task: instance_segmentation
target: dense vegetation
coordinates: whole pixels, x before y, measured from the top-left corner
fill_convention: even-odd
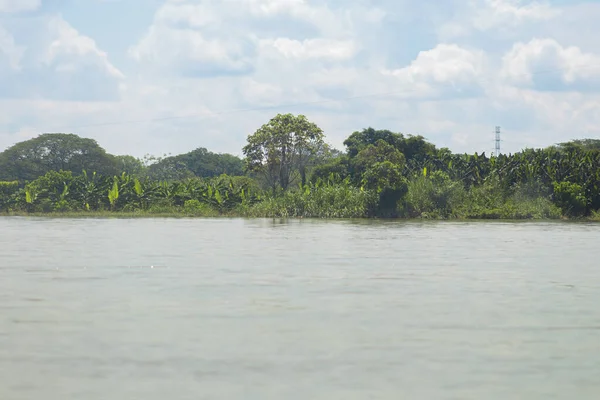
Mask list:
[[[0,153],[0,211],[10,214],[53,213],[154,215],[158,214],[207,216],[228,215],[287,217],[485,218],[490,219],[562,218],[598,217],[600,208],[600,140],[588,139],[576,140],[543,149],[530,149],[514,154],[488,157],[484,154],[455,154],[446,148],[438,148],[421,137],[370,128],[352,133],[345,141],[346,152],[337,151],[326,145],[323,130],[302,115],[279,114],[248,137],[247,145],[243,149],[244,159],[228,154],[216,154],[202,148],[177,156],[135,158],[110,155],[94,141],[71,134],[45,134],[17,144]]]

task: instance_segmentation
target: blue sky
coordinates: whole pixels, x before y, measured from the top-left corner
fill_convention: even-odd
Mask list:
[[[495,125],[502,126],[502,150],[513,153],[524,147],[537,147],[581,137],[600,137],[600,82],[599,1],[457,0],[329,0],[0,0],[0,150],[44,132],[71,132],[95,139],[111,153],[136,155],[186,152],[199,147],[240,155],[247,136],[279,112],[302,113],[323,128],[330,143],[341,149],[344,138],[354,131],[369,127],[423,135],[440,147],[446,146],[457,152],[492,151]]]

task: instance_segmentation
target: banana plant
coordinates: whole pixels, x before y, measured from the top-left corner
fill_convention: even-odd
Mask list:
[[[112,187],[108,192],[108,198],[110,203],[111,209],[115,210],[116,203],[119,197],[119,185],[118,178],[114,176],[114,179]]]

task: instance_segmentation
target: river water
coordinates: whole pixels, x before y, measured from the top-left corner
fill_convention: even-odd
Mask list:
[[[472,222],[288,221],[228,219],[44,219],[0,217],[0,400],[38,400],[291,399],[295,400],[406,399],[600,399],[600,224]]]

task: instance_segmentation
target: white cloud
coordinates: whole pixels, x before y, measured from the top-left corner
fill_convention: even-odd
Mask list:
[[[456,12],[456,16],[452,19],[442,23],[438,29],[438,33],[441,39],[448,40],[458,37],[468,36],[473,31],[488,32],[492,35],[502,34],[510,36],[515,34],[517,28],[535,22],[552,20],[561,14],[561,9],[554,7],[547,3],[527,0],[472,0],[465,2],[466,6]]]
[[[44,56],[44,60],[47,65],[54,65],[57,70],[68,72],[74,72],[84,64],[92,64],[112,76],[118,78],[124,78],[124,74],[109,62],[107,54],[99,49],[94,40],[86,36],[82,35],[62,18],[54,18],[49,21],[49,35],[54,38],[47,48],[46,52]]]
[[[400,85],[414,95],[431,95],[449,90],[453,92],[457,90],[471,92],[478,84],[477,79],[481,78],[484,73],[485,57],[483,51],[466,49],[454,44],[442,44],[430,50],[421,51],[412,63],[405,67],[393,70],[384,70],[384,74],[395,77]]]
[[[0,82],[0,97],[13,98],[43,98],[59,100],[87,99],[94,100],[116,99],[119,94],[119,86],[126,76],[110,62],[107,53],[101,50],[93,39],[80,33],[61,17],[54,15],[19,19],[17,24],[11,24],[9,19],[5,29],[0,28],[0,71],[3,71],[3,78]]]
[[[7,31],[0,26],[0,53],[4,53],[8,60],[8,63],[11,69],[18,70],[21,68],[20,65],[22,57],[24,52],[24,48],[15,44],[13,36]]]
[[[335,12],[326,5],[326,2],[316,2],[312,4],[305,0],[240,0],[241,10],[248,9],[251,16],[267,18],[271,18],[279,16],[286,16],[307,22],[318,28],[321,34],[331,36],[337,36],[349,32],[348,21],[349,16],[347,12]]]
[[[253,46],[252,41],[246,42],[216,38],[207,38],[201,32],[189,29],[171,29],[165,26],[153,26],[141,42],[130,50],[130,54],[139,62],[146,63],[162,69],[175,69],[175,71],[195,71],[216,74],[250,70],[252,60],[248,52],[248,48]]]
[[[526,43],[520,42],[515,44],[512,48],[503,58],[502,76],[514,84],[533,87],[536,79],[543,79],[546,85],[553,83],[549,79],[565,85],[580,83],[588,84],[593,83],[600,84],[600,55],[583,52],[578,46],[564,46],[552,39],[539,39],[535,38]]]
[[[325,60],[348,60],[359,50],[356,40],[356,27],[361,24],[374,25],[380,22],[385,14],[381,9],[356,7],[332,9],[325,3],[312,3],[302,0],[241,0],[233,2],[203,1],[168,1],[156,12],[153,22],[140,42],[130,48],[130,55],[136,60],[150,65],[160,71],[183,72],[190,75],[214,76],[235,73],[249,73],[254,70],[261,52],[266,56],[277,53],[285,58]]]
[[[137,42],[116,43],[109,23],[102,33],[94,23],[88,32],[83,13],[74,26],[53,14],[20,15],[18,19],[3,18],[0,39],[1,98],[0,103],[0,149],[35,132],[60,129],[95,138],[112,153],[181,153],[200,146],[239,154],[247,136],[278,112],[302,113],[324,128],[330,142],[339,147],[351,132],[368,126],[424,135],[438,145],[461,151],[491,151],[494,125],[502,125],[505,151],[517,151],[523,146],[541,146],[583,135],[600,135],[600,96],[597,76],[600,68],[582,68],[578,65],[596,63],[600,48],[593,35],[600,6],[550,6],[546,3],[480,0],[414,3],[407,0],[377,0],[377,6],[361,0],[268,0],[204,1],[169,0],[155,10],[144,9],[149,19]],[[539,70],[560,69],[544,80]]]
[[[512,24],[521,23],[528,20],[545,20],[553,18],[559,15],[560,11],[548,4],[530,1],[526,2],[517,0],[486,0],[488,8],[480,11],[479,18],[476,22],[478,27],[485,29],[490,28],[498,24]]]
[[[312,39],[306,39],[302,41],[285,38],[278,38],[273,40],[262,40],[260,43],[261,47],[272,47],[286,58],[305,59],[345,60],[352,58],[358,50],[357,46],[353,41],[347,40],[336,40],[320,38]]]
[[[32,11],[38,9],[41,5],[41,0],[0,0],[0,13],[4,12],[5,13],[15,13],[19,12]]]

